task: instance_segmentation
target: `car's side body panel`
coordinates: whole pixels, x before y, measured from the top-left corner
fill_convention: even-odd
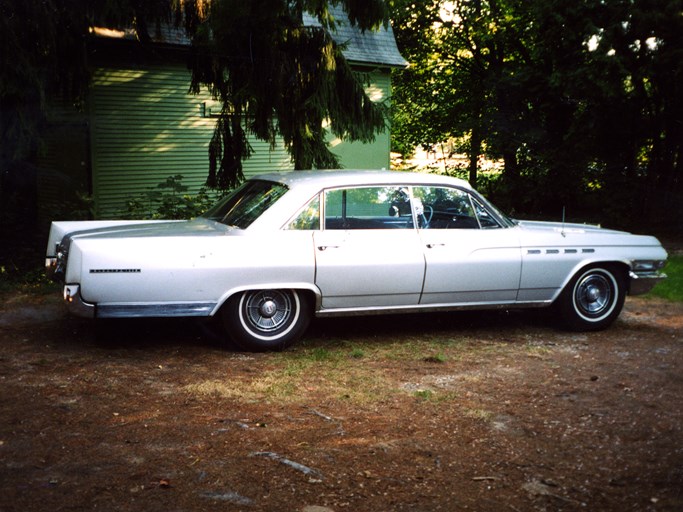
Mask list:
[[[441,304],[514,303],[518,292],[521,268],[521,257],[517,230],[513,228],[491,230],[473,229],[428,229],[420,230],[421,239],[426,261],[426,271],[424,288],[420,304]]]
[[[361,229],[359,230],[337,230],[319,231],[314,233],[316,252],[316,274],[315,283],[322,295],[322,305],[323,309],[362,307],[380,307],[414,305],[418,304],[423,285],[425,266],[424,256],[417,231],[413,229],[381,229],[377,230]]]
[[[105,310],[118,310],[117,316],[121,316],[126,304],[135,305],[136,316],[153,311],[164,304],[174,304],[178,313],[196,304],[205,305],[205,315],[213,314],[227,297],[239,290],[263,287],[267,288],[299,284],[311,288],[314,281],[315,266],[311,232],[277,232],[268,237],[233,236],[199,237],[91,238],[75,239],[72,243],[69,256],[70,262],[66,283],[79,283],[82,299]],[[183,309],[182,304],[191,305]]]

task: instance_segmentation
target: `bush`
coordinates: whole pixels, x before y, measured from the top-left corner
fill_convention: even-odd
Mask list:
[[[183,175],[177,175],[169,177],[163,182],[127,202],[127,206],[123,214],[123,218],[134,219],[165,219],[172,220],[189,219],[197,216],[206,211],[217,199],[216,194],[210,193],[206,187],[201,187],[196,194],[187,194],[188,187],[182,184]]]

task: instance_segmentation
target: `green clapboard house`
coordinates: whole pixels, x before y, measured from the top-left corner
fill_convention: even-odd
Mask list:
[[[61,129],[52,131],[49,150],[42,158],[42,167],[52,169],[39,182],[39,194],[55,200],[66,181],[76,184],[93,197],[96,218],[119,217],[130,197],[135,197],[173,176],[183,175],[183,184],[197,191],[204,183],[208,174],[208,144],[213,132],[215,120],[212,115],[221,107],[207,95],[195,95],[188,93],[190,76],[186,64],[187,43],[180,31],[160,30],[152,48],[141,48],[129,32],[97,29],[91,57],[93,72],[91,93],[84,113],[78,115],[57,109],[54,116]],[[368,77],[368,93],[375,101],[387,101],[391,94],[390,69],[407,65],[398,51],[391,28],[363,32],[347,23],[339,26],[333,35],[338,42],[345,44],[345,55],[355,68]],[[344,168],[377,169],[390,167],[390,132],[386,129],[372,144],[353,143],[331,140],[332,151],[339,155]],[[282,145],[272,149],[267,143],[253,139],[251,143],[255,153],[244,164],[245,175],[293,169],[290,158]]]

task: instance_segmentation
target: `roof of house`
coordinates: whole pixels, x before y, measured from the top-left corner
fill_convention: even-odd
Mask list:
[[[337,44],[343,45],[343,52],[347,60],[353,63],[393,67],[404,67],[409,64],[402,56],[397,47],[393,31],[390,25],[374,30],[363,31],[357,26],[352,26],[345,12],[341,6],[331,6],[330,10],[335,19],[336,28],[330,33]],[[182,46],[190,46],[190,41],[182,28],[167,24],[149,28],[150,36],[155,43]],[[95,36],[106,38],[132,40],[138,38],[132,28],[120,29],[112,29],[96,27],[91,29]],[[305,26],[320,26],[319,21],[312,15],[305,13],[303,21]]]
[[[408,63],[399,52],[391,25],[383,26],[376,30],[369,30],[363,31],[357,26],[352,26],[345,12],[341,6],[330,6],[330,10],[335,19],[336,27],[331,34],[336,43],[344,46],[343,52],[347,60],[356,63],[397,67],[406,67]],[[319,22],[314,16],[304,13],[304,25],[311,26],[320,26]]]

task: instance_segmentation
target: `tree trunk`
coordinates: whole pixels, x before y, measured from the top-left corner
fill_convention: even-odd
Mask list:
[[[478,163],[478,158],[481,153],[482,137],[481,131],[475,127],[472,131],[469,154],[469,182],[472,187],[476,187],[477,183]]]

